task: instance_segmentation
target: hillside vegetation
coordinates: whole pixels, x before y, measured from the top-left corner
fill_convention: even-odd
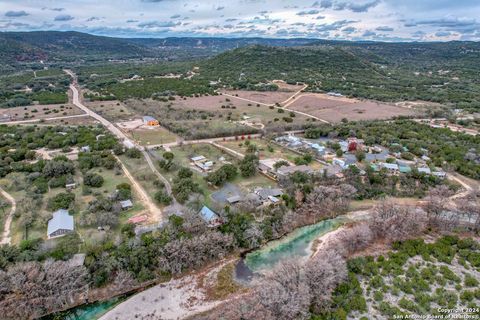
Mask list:
[[[257,46],[242,48],[226,52],[204,62],[201,66],[201,77],[213,80],[221,79],[223,83],[239,88],[248,88],[257,83],[280,79],[290,82],[304,82],[309,84],[309,90],[322,92],[335,91],[349,96],[374,99],[384,101],[411,100],[422,100],[449,104],[458,108],[473,109],[480,109],[480,82],[476,74],[480,73],[480,44],[476,43],[395,44],[379,43],[372,44],[350,43],[331,43],[327,45],[296,47],[288,48]]]

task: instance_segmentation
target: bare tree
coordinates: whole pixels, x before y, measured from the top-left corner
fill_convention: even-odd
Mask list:
[[[480,191],[474,191],[469,193],[466,197],[462,199],[458,199],[456,202],[456,206],[458,213],[462,215],[467,218],[468,224],[473,225],[473,229],[477,231],[480,230]]]
[[[300,222],[299,224],[314,223],[325,218],[332,218],[346,212],[348,208],[351,198],[355,195],[356,190],[353,186],[346,184],[342,184],[338,186],[316,186],[311,193],[307,195],[305,201],[296,211],[297,216],[296,220]]]
[[[360,222],[339,232],[336,238],[336,248],[337,252],[340,252],[346,257],[356,252],[366,249],[374,240],[374,236],[370,227],[367,222]]]
[[[310,290],[307,283],[304,270],[297,261],[287,261],[279,264],[266,278],[257,289],[256,293],[258,296],[259,302],[268,312],[271,319],[287,320],[294,319],[304,319],[308,318],[308,310],[311,300]]]
[[[445,219],[445,212],[448,210],[449,198],[453,193],[447,186],[441,185],[429,191],[429,192],[425,198],[425,203],[421,206],[427,215],[429,225],[435,227],[439,227]]]
[[[312,304],[316,311],[320,311],[330,304],[332,291],[342,282],[347,278],[347,273],[346,260],[337,252],[332,250],[328,250],[314,256],[305,266],[306,272],[306,276],[312,299]]]
[[[14,266],[6,272],[0,272],[0,278],[2,285],[0,292],[0,309],[2,312],[2,319],[23,319],[36,318],[42,316],[49,310],[61,310],[82,296],[86,290],[88,284],[87,269],[83,266],[71,266],[69,262],[48,260],[43,263],[35,262],[21,263]]]
[[[426,221],[423,211],[415,209],[411,207],[403,205],[399,205],[390,199],[385,199],[375,206],[369,224],[375,238],[380,239],[384,239],[392,241],[406,239],[420,234],[425,229]]]

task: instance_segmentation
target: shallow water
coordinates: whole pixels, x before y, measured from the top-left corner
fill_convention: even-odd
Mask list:
[[[42,318],[42,320],[58,319],[71,320],[96,320],[106,313],[118,304],[125,300],[126,300],[127,296],[119,296],[106,301],[83,305],[60,313],[55,314]]]
[[[334,230],[347,220],[343,217],[338,217],[336,218],[322,221],[313,225],[307,226],[300,228],[280,239],[269,243],[265,246],[246,255],[244,262],[247,267],[254,273],[268,270],[275,266],[280,261],[293,258],[303,258],[308,257],[311,253],[311,246],[314,240],[327,233]]]

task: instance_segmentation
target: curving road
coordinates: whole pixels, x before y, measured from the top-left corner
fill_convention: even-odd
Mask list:
[[[0,245],[7,244],[11,244],[10,229],[13,216],[16,210],[16,200],[8,193],[1,188],[0,187],[0,192],[11,204],[12,205],[9,213],[5,220],[4,225],[3,234],[2,232],[2,237],[0,240]]]

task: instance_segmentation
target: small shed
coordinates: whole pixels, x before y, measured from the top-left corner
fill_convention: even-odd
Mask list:
[[[80,152],[90,152],[91,149],[89,145],[85,146],[83,146],[80,148]]]
[[[65,188],[68,190],[72,190],[76,188],[76,183],[69,183],[65,185]]]
[[[53,218],[48,221],[47,234],[49,239],[57,237],[63,236],[74,231],[74,220],[67,210],[63,209],[59,209],[53,213]]]
[[[431,171],[429,167],[419,167],[418,170],[419,173],[431,174]]]
[[[229,204],[234,204],[240,202],[242,198],[240,196],[237,195],[229,197],[226,199]]]
[[[195,156],[191,158],[191,161],[196,162],[202,161],[207,159],[203,156],[201,155],[199,156]]]

